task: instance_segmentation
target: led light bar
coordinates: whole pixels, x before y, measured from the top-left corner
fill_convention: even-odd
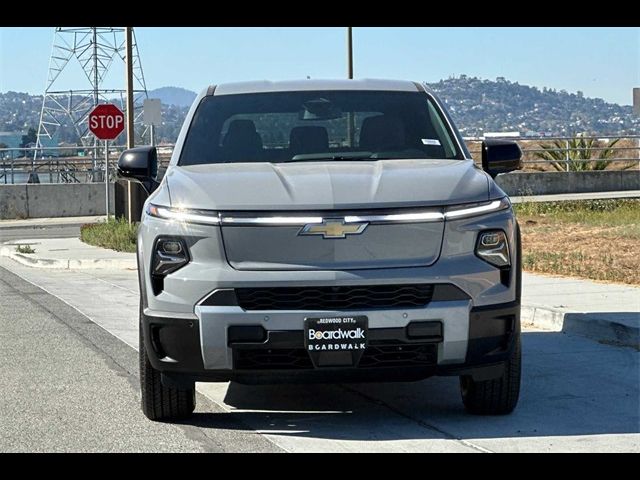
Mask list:
[[[172,221],[188,223],[211,225],[220,225],[220,218],[218,212],[209,212],[201,210],[196,210],[180,209],[157,206],[152,204],[148,204],[146,213],[151,216]]]
[[[378,215],[364,216],[345,216],[343,220],[347,223],[358,222],[378,222],[383,223],[390,222],[388,223],[401,222],[426,222],[443,220],[444,216],[440,211],[427,211],[425,212],[417,212],[401,214]]]
[[[250,225],[302,225],[312,223],[322,223],[323,219],[322,217],[297,217],[277,216],[255,217],[226,217],[226,216],[221,219],[222,224],[239,225],[239,224]]]
[[[480,215],[484,214],[509,208],[510,206],[510,202],[505,196],[504,198],[485,204],[466,207],[463,206],[459,207],[450,207],[445,211],[444,216],[445,219],[452,219],[450,220],[466,217]]]
[[[146,213],[155,217],[180,222],[210,225],[258,225],[291,226],[323,223],[327,219],[317,216],[277,216],[241,217],[225,216],[213,211],[184,209],[164,207],[148,204]],[[435,222],[445,220],[452,220],[484,214],[509,208],[511,205],[507,197],[484,204],[463,205],[447,207],[444,213],[438,210],[433,210],[381,215],[348,215],[343,217],[344,223],[401,223],[405,222],[410,223]],[[328,219],[337,219],[331,215]]]

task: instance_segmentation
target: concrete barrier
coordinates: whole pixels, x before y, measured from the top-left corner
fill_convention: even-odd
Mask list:
[[[22,184],[20,185],[0,185],[0,219],[12,219],[29,218],[27,195],[27,184]]]
[[[624,171],[594,171],[572,172],[515,172],[496,176],[496,182],[507,194],[516,196],[537,195],[549,195],[558,194],[640,190],[640,170],[628,170]]]
[[[62,217],[105,215],[105,185],[98,183],[78,183],[76,184],[40,184],[0,185],[0,219],[31,218]],[[114,185],[110,184],[110,211],[114,212]]]

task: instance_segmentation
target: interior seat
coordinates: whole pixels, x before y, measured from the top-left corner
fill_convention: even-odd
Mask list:
[[[399,150],[403,150],[407,148],[406,143],[404,126],[401,120],[397,116],[389,115],[378,115],[365,118],[362,123],[359,139],[359,148],[362,150],[375,152],[380,151]]]
[[[289,146],[292,156],[299,154],[326,153],[329,149],[328,134],[326,128],[321,126],[298,126],[291,129],[290,134]]]
[[[254,122],[248,119],[236,119],[231,122],[222,143],[222,151],[225,158],[234,161],[259,161],[259,154],[263,148],[262,138],[257,131]]]

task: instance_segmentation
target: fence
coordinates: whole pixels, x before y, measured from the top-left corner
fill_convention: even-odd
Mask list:
[[[579,171],[612,169],[619,170],[634,168],[640,169],[640,135],[609,136],[526,136],[522,137],[498,136],[492,136],[491,138],[517,141],[523,151],[523,162],[525,170],[550,171]],[[480,137],[465,137],[465,141],[475,161],[481,163],[481,144],[484,138]]]
[[[518,141],[523,153],[524,170],[543,171],[567,171],[640,169],[640,135],[628,135],[624,136],[585,136],[575,137],[559,136],[491,137]],[[104,146],[81,147],[66,146],[36,149],[32,148],[0,148],[0,184],[49,183],[81,183],[102,182],[104,178]],[[480,163],[482,137],[467,137],[465,141],[475,161]],[[158,150],[159,166],[164,167],[168,164],[173,150],[173,145],[159,145]],[[123,146],[109,146],[110,178],[115,179],[113,166],[124,148]],[[541,154],[548,158],[540,158]]]
[[[105,155],[104,146],[74,147],[63,147],[36,148],[0,148],[0,184],[49,183],[88,183],[104,181],[105,161]],[[109,163],[110,179],[115,180],[115,171],[113,167],[119,156],[126,147],[122,146],[109,146]],[[159,164],[162,167],[168,165],[174,145],[162,145],[157,147]]]

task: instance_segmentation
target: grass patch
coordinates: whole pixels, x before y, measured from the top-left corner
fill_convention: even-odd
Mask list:
[[[532,217],[546,217],[550,216],[562,222],[579,223],[595,226],[633,225],[638,226],[640,219],[640,199],[609,199],[605,200],[593,200],[550,202],[527,202],[513,205],[517,216]]]
[[[16,252],[18,253],[27,254],[31,254],[35,253],[36,250],[29,245],[20,245],[16,247]]]
[[[124,252],[135,252],[138,226],[136,223],[129,224],[127,220],[123,218],[115,219],[112,218],[105,222],[83,225],[80,230],[80,239],[85,243],[96,246]]]
[[[636,199],[602,200],[526,203],[514,205],[522,233],[523,247],[523,268],[529,271],[581,277],[597,280],[618,282],[632,284],[640,284],[640,257],[637,252],[640,239],[640,200]]]

